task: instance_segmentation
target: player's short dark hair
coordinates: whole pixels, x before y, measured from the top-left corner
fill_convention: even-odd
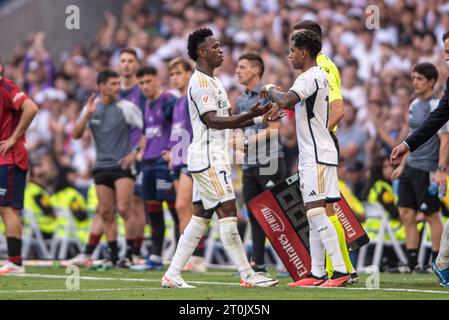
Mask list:
[[[448,31],[444,33],[442,37],[443,42],[447,39],[449,38],[449,31]]]
[[[310,20],[304,20],[297,23],[293,26],[293,30],[299,30],[303,29],[312,31],[318,34],[321,40],[322,38],[322,30],[320,26],[317,22]]]
[[[438,79],[438,71],[436,67],[431,63],[427,62],[417,63],[413,68],[412,71],[420,74],[424,76],[427,80],[431,80],[434,79],[436,83]]]
[[[191,65],[188,60],[181,57],[177,57],[169,62],[168,65],[168,69],[169,71],[176,67],[176,66],[181,65],[185,72],[192,72],[192,70],[193,70]]]
[[[203,28],[196,30],[188,36],[188,42],[187,46],[188,52],[189,57],[194,61],[196,61],[198,57],[197,53],[197,49],[200,44],[204,42],[207,37],[212,36],[213,36],[213,32],[210,29],[206,28]]]
[[[136,75],[137,78],[140,78],[146,75],[157,76],[157,72],[158,73],[156,68],[152,66],[142,66],[137,70]]]
[[[299,31],[292,34],[291,39],[295,44],[295,46],[299,48],[303,48],[307,50],[312,59],[315,59],[322,48],[322,43],[320,38],[317,33],[310,30],[302,30],[304,31]]]
[[[238,58],[239,61],[244,59],[248,60],[252,63],[255,63],[259,69],[259,76],[262,77],[265,69],[264,62],[262,58],[259,54],[253,52],[249,52],[242,55]]]
[[[101,84],[105,84],[111,78],[119,78],[119,74],[116,72],[110,69],[106,69],[98,73],[97,80],[97,85]]]
[[[135,49],[131,48],[124,48],[122,49],[121,49],[119,53],[119,57],[123,54],[125,53],[133,55],[136,59],[137,61],[138,59],[137,51]]]

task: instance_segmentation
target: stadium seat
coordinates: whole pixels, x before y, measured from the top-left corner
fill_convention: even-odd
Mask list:
[[[407,263],[407,259],[399,241],[396,239],[395,234],[390,225],[389,220],[382,207],[379,203],[365,203],[366,214],[367,218],[377,219],[381,219],[381,226],[377,238],[371,239],[369,245],[375,246],[372,264],[376,266],[380,269],[382,261],[382,255],[384,246],[392,246],[399,260],[403,263]],[[363,273],[366,269],[365,262],[368,250],[368,246],[363,246],[360,250],[357,263],[357,270]],[[388,235],[389,240],[385,240],[385,235]]]

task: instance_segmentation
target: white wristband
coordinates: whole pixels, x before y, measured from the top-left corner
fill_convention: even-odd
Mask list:
[[[259,124],[263,123],[263,116],[260,116],[253,118],[254,124]]]
[[[266,87],[266,91],[267,89],[268,93],[271,88],[275,88],[277,87],[273,84],[267,84]]]
[[[406,146],[409,151],[410,151],[410,148],[407,142],[405,140],[401,142]]]

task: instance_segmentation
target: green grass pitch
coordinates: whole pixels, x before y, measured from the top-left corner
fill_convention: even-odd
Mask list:
[[[449,300],[449,288],[443,288],[438,285],[434,275],[428,274],[397,275],[380,273],[379,278],[379,288],[367,289],[365,283],[368,275],[361,274],[359,282],[352,287],[327,289],[319,288],[289,288],[286,284],[292,280],[288,278],[281,278],[278,286],[270,288],[239,288],[239,279],[233,275],[233,271],[213,269],[203,274],[187,273],[183,274],[185,280],[197,287],[193,289],[161,289],[159,281],[164,272],[134,272],[122,269],[117,269],[100,272],[86,269],[80,269],[79,290],[68,290],[66,284],[68,275],[64,269],[35,267],[28,267],[26,276],[0,276],[0,299],[49,299],[53,300],[74,299],[108,299],[191,300],[279,300],[358,299],[384,299],[388,300],[401,299],[427,299],[431,300],[444,299]]]

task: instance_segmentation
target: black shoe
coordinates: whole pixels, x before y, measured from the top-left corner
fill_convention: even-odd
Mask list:
[[[357,283],[359,279],[359,277],[357,273],[357,272],[353,271],[355,272],[350,273],[351,277],[350,278],[347,282],[348,287],[349,286]]]
[[[416,271],[418,273],[424,274],[428,273],[432,274],[433,273],[432,266],[428,264],[429,265],[424,266],[423,268],[419,267],[420,266],[415,267],[414,271]]]
[[[120,268],[129,269],[133,264],[131,260],[127,257],[122,257],[117,261],[116,266]]]
[[[115,267],[115,263],[112,261],[108,259],[104,259],[106,260],[103,260],[98,263],[94,263],[91,267],[92,270],[101,271],[106,271],[114,268]]]
[[[347,286],[349,281],[351,278],[351,274],[347,273],[343,273],[336,271],[334,271],[332,277],[322,284],[320,287],[343,287]]]
[[[253,265],[252,268],[255,272],[259,272],[267,274],[266,266],[265,265],[262,267],[255,265]]]
[[[397,266],[389,268],[387,270],[388,273],[396,273],[405,274],[409,274],[413,272],[413,270],[409,265],[399,264]]]

